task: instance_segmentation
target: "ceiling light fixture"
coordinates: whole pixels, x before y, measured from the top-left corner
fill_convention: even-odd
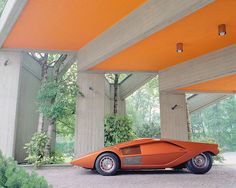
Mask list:
[[[183,43],[177,43],[176,46],[176,52],[178,53],[182,53],[183,51]]]
[[[219,36],[223,36],[226,35],[226,25],[225,24],[222,24],[218,25],[218,32]]]

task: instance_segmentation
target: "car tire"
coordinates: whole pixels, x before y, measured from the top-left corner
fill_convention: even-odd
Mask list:
[[[110,176],[116,174],[117,170],[118,172],[119,166],[120,166],[118,157],[115,154],[111,153],[103,153],[96,159],[95,166],[96,171],[100,174],[104,176]]]
[[[211,154],[207,152],[203,152],[205,153],[201,153],[190,160],[186,163],[186,166],[189,171],[195,174],[204,174],[206,173],[211,169],[213,161]]]
[[[181,170],[185,168],[186,168],[186,164],[184,163],[182,164],[181,164],[172,168],[175,170]]]

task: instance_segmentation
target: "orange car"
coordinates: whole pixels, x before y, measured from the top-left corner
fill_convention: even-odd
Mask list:
[[[91,169],[96,169],[99,174],[107,176],[109,175],[113,175],[120,169],[124,170],[127,169],[161,169],[170,168],[179,169],[186,168],[193,173],[198,174],[203,174],[207,172],[211,169],[213,161],[212,156],[217,155],[219,152],[217,144],[211,144],[194,142],[184,141],[165,139],[158,139],[145,138],[141,139],[138,139],[122,143],[99,150],[77,159],[70,163],[84,168]]]

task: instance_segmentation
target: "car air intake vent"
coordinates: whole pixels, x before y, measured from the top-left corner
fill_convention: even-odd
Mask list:
[[[130,147],[122,148],[121,151],[123,155],[130,155],[141,154],[140,146],[134,146]]]

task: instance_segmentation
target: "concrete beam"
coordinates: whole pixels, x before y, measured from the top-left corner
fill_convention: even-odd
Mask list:
[[[29,0],[8,0],[3,12],[0,18],[0,48],[1,48],[8,35],[16,22],[18,18],[28,1]]]
[[[173,91],[180,88],[200,83],[206,81],[215,79],[220,77],[225,76],[236,73],[236,45],[233,45],[226,48],[218,50],[208,54],[193,59],[182,63],[172,67],[159,72],[159,82],[161,91]]]
[[[189,113],[192,113],[208,106],[212,104],[217,102],[218,101],[225,99],[228,95],[217,93],[218,94],[209,93],[207,94],[198,94],[192,97],[187,100],[188,109]]]
[[[117,53],[132,45],[172,24],[186,16],[213,2],[213,0],[190,0],[186,1],[180,0],[150,0],[139,8],[131,13],[104,33],[103,33],[94,40],[81,49],[78,53],[78,62],[79,70],[85,71],[108,58]]]
[[[141,87],[149,81],[156,76],[158,75],[154,73],[134,73],[120,85],[120,95],[121,99],[125,99],[126,98]]]
[[[61,75],[65,74],[70,67],[75,63],[76,63],[77,59],[77,53],[75,52],[68,52],[64,54],[67,54],[67,57],[61,66],[59,71]]]

